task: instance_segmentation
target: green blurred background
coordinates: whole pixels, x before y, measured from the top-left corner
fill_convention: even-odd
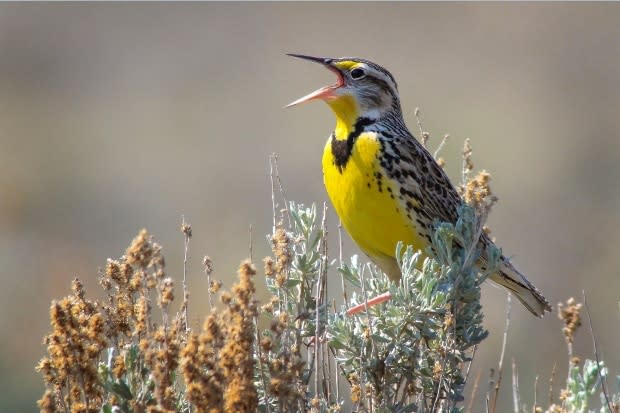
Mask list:
[[[504,251],[554,303],[587,290],[600,352],[615,374],[620,371],[619,333],[620,157],[620,4],[357,3],[181,4],[0,4],[0,331],[0,411],[33,411],[43,388],[34,366],[45,350],[40,339],[48,330],[49,301],[67,294],[72,277],[83,277],[90,296],[100,296],[95,276],[107,257],[119,256],[139,229],[146,226],[164,247],[169,274],[181,279],[183,240],[179,230],[182,214],[192,224],[194,235],[190,247],[190,309],[195,326],[206,312],[206,285],[200,262],[206,253],[215,261],[216,275],[229,286],[239,260],[248,255],[248,227],[253,226],[254,257],[260,258],[269,252],[264,236],[272,228],[268,155],[277,151],[282,179],[290,199],[308,203],[325,201],[319,157],[334,120],[325,105],[318,103],[284,111],[283,105],[334,79],[321,67],[284,56],[287,51],[333,57],[348,55],[368,58],[389,68],[398,80],[406,120],[417,136],[414,109],[419,106],[433,148],[446,132],[452,136],[443,153],[450,176],[458,180],[462,140],[471,137],[476,169],[485,168],[493,174],[493,187],[500,200],[489,221]],[[557,312],[539,321],[514,303],[500,412],[511,406],[509,358],[517,359],[522,400],[532,406],[535,376],[539,375],[538,400],[546,399],[549,375],[558,362],[558,383],[566,375],[566,353]],[[492,334],[480,349],[471,374],[482,373],[478,402],[482,404],[489,369],[498,363],[504,322],[505,293],[487,285],[483,292],[487,327]],[[592,358],[591,339],[584,328],[576,342],[576,354]],[[331,245],[335,245],[336,219],[330,210]],[[347,238],[346,254],[358,252]]]

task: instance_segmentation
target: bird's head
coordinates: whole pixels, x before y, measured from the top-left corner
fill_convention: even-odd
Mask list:
[[[319,63],[337,75],[337,81],[332,85],[323,87],[291,103],[287,107],[318,99],[325,101],[331,107],[337,118],[337,128],[342,127],[349,129],[359,117],[363,117],[375,120],[380,118],[389,112],[396,111],[400,112],[400,107],[396,82],[391,74],[384,68],[367,60],[356,58],[321,58],[295,54],[288,54],[291,56]]]

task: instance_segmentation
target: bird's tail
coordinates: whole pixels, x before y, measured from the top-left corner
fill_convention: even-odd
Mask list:
[[[502,286],[515,295],[518,300],[533,314],[538,317],[543,317],[545,313],[552,310],[551,305],[538,289],[533,285],[517,270],[509,262],[505,262],[501,267],[500,272],[491,275],[489,279]]]

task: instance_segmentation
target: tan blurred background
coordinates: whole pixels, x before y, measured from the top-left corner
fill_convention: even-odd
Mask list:
[[[320,168],[321,150],[334,122],[323,103],[285,110],[282,105],[333,80],[332,75],[318,66],[285,57],[286,51],[329,56],[353,55],[368,58],[386,66],[397,77],[408,125],[417,133],[413,108],[420,107],[425,128],[431,132],[434,147],[445,132],[452,136],[444,151],[451,177],[457,179],[462,139],[472,138],[475,167],[490,170],[500,201],[489,221],[501,246],[554,303],[587,290],[600,353],[616,375],[620,370],[619,266],[620,230],[620,4],[423,4],[324,3],[306,4],[1,4],[0,9],[0,328],[0,411],[33,411],[43,385],[33,369],[44,350],[40,339],[47,331],[49,301],[67,294],[73,276],[84,278],[89,295],[100,296],[95,275],[108,257],[119,256],[139,228],[146,227],[164,247],[169,273],[178,279],[182,272],[182,236],[179,230],[182,214],[193,226],[190,260],[191,313],[196,325],[205,312],[205,284],[200,262],[205,253],[214,258],[217,275],[229,285],[239,260],[248,255],[248,227],[253,225],[255,258],[269,253],[264,237],[271,225],[268,154],[278,152],[281,176],[290,198],[307,203],[325,201]],[[538,400],[546,398],[549,376],[555,362],[562,382],[566,372],[566,352],[556,313],[537,321],[515,303],[507,353],[518,362],[522,401],[532,406],[535,376],[539,375]],[[497,365],[504,322],[505,293],[485,286],[484,303],[490,337],[481,347],[472,375],[481,370],[484,390],[489,369]],[[591,339],[584,328],[576,343],[576,354],[592,358]],[[505,412],[512,403],[508,378],[501,398]],[[338,221],[330,214],[332,235]],[[347,239],[347,253],[357,252]]]

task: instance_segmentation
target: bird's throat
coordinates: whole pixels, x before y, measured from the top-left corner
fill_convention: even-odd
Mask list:
[[[346,141],[351,133],[355,128],[355,124],[359,116],[359,109],[354,97],[350,95],[345,95],[336,98],[327,100],[327,103],[335,114],[336,118],[336,126],[334,130],[334,139],[339,140]]]
[[[333,162],[341,174],[344,170],[353,152],[355,143],[357,139],[367,126],[375,121],[361,115],[359,108],[354,96],[350,95],[343,95],[326,101],[336,116],[336,125],[333,133],[331,137],[331,150],[333,157]]]

